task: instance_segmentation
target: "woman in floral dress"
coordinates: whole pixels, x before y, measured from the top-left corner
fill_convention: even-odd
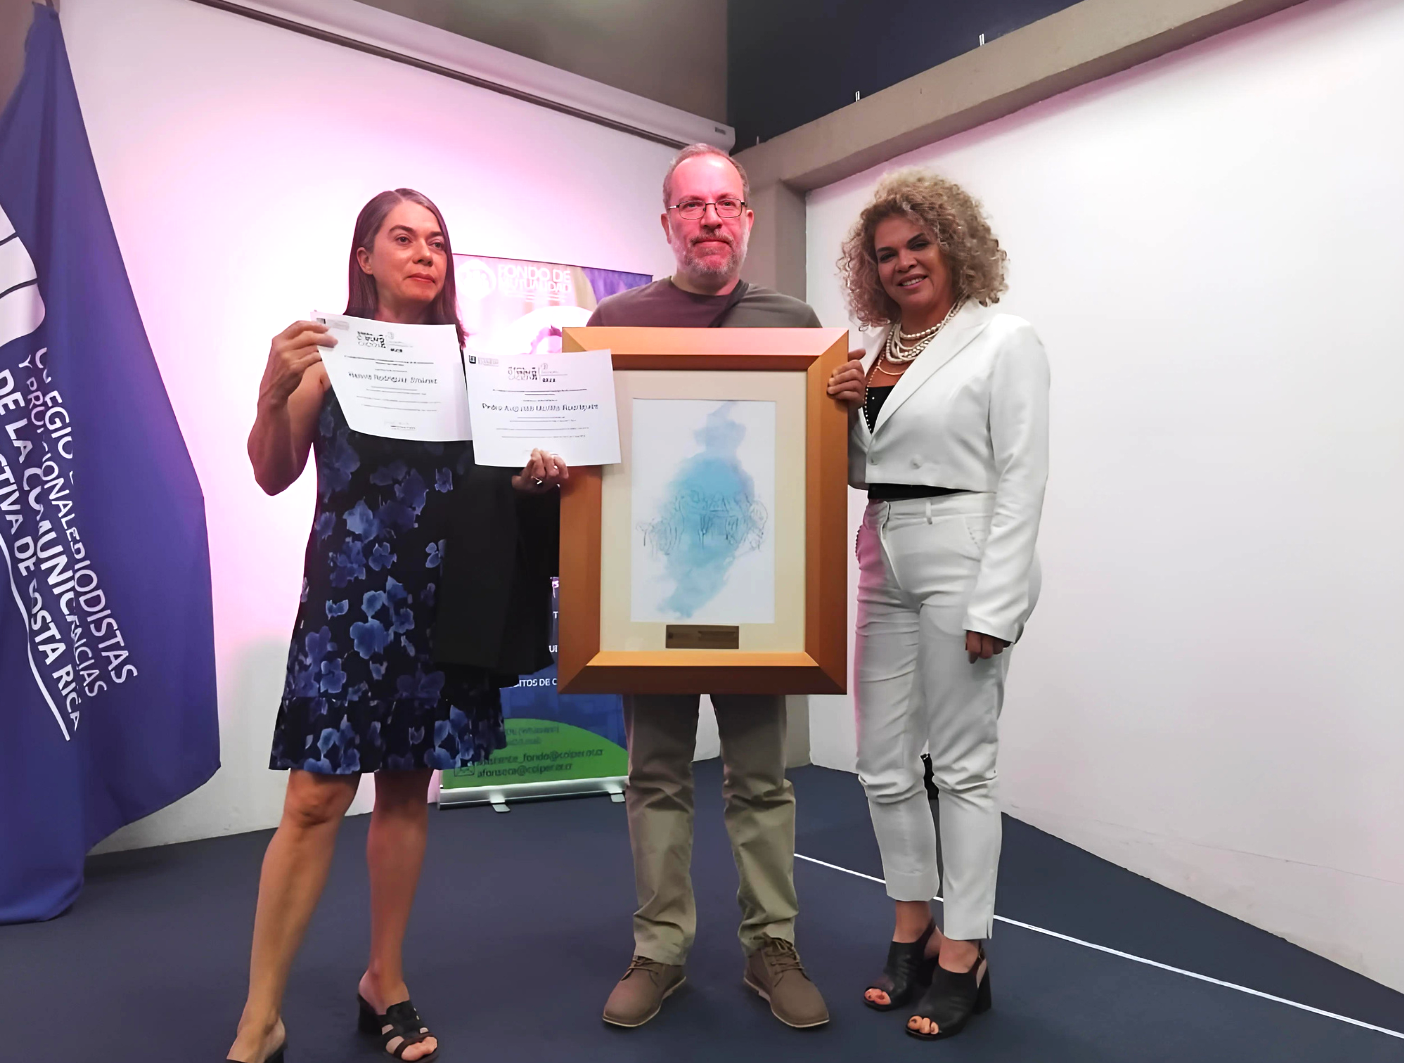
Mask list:
[[[551,534],[538,527],[553,518],[551,492],[569,473],[557,456],[537,451],[521,473],[475,466],[470,443],[423,443],[368,436],[349,429],[317,351],[336,342],[322,325],[301,320],[274,338],[248,448],[259,486],[274,495],[295,481],[315,448],[319,491],[284,691],[276,722],[270,768],[290,770],[283,817],[264,858],[254,932],[249,993],[229,1059],[247,1063],[283,1063],[286,1040],[280,1006],[290,966],[328,875],[337,829],[364,772],[376,773],[376,800],[367,845],[372,897],[370,961],[358,987],[361,1029],[381,1040],[388,1054],[407,1061],[436,1059],[438,1045],[409,1000],[400,953],[423,857],[427,828],[426,792],[433,771],[479,763],[505,744],[499,688],[550,660],[547,645]],[[373,197],[357,218],[350,259],[348,315],[409,324],[454,324],[461,342],[449,236],[439,210],[422,194],[403,188]],[[472,622],[441,608],[446,570],[458,551],[456,587],[473,588]],[[479,569],[507,574],[497,594],[482,593],[467,575]],[[492,534],[481,532],[486,513]]]

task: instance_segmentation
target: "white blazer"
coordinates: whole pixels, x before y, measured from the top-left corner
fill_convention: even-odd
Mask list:
[[[991,526],[964,626],[1014,643],[1018,638],[1036,599],[1035,548],[1047,477],[1049,368],[1046,354],[1032,326],[1021,318],[972,302],[965,304],[903,375],[883,404],[871,433],[860,410],[849,436],[849,483],[857,489],[875,483],[924,485],[993,494]],[[882,350],[887,328],[865,338],[864,370],[869,369]]]

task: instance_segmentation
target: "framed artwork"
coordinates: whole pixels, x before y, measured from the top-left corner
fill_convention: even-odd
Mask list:
[[[848,356],[848,333],[842,329],[567,328],[562,352],[609,349],[612,353],[623,461],[618,465],[574,469],[562,494],[558,681],[563,693],[843,693],[846,685],[847,559],[847,412],[826,394],[827,379]]]

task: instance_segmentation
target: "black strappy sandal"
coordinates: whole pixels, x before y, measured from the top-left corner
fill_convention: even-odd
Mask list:
[[[936,1040],[952,1037],[961,1032],[972,1014],[982,1014],[992,1007],[988,961],[981,943],[976,961],[969,971],[962,973],[951,972],[937,965],[933,974],[933,979],[912,1017],[929,1019],[937,1024],[937,1033],[924,1033],[907,1026],[906,1032],[917,1039]]]
[[[284,1063],[288,1056],[288,1035],[284,1034],[281,1045],[278,1046],[278,1050],[271,1055],[264,1057],[264,1063]],[[238,1059],[226,1059],[224,1063],[239,1063]]]
[[[276,1051],[266,1057],[263,1063],[285,1063],[286,1055],[287,1040],[285,1035],[283,1042]],[[226,1059],[225,1063],[239,1063],[239,1061]]]
[[[905,1005],[930,984],[936,961],[935,957],[928,958],[923,954],[935,928],[934,920],[916,941],[911,943],[891,942],[882,975],[868,986],[863,998],[865,1005],[874,1010],[886,1012]],[[867,999],[867,990],[880,990],[888,996],[888,1004],[883,1004]]]
[[[403,1060],[405,1051],[413,1045],[419,1044],[432,1035],[410,1000],[391,1005],[384,1014],[378,1014],[365,998],[358,993],[357,999],[359,1008],[358,1027],[362,1033],[379,1038],[386,1053],[399,1060]],[[439,1052],[437,1046],[434,1051],[421,1057],[417,1063],[430,1063],[438,1058]],[[401,1042],[393,1052],[388,1046],[395,1038],[400,1038]]]

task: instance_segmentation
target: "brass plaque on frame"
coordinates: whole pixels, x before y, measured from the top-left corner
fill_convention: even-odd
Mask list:
[[[665,649],[739,649],[740,627],[735,625],[683,625],[667,624],[665,631]]]

